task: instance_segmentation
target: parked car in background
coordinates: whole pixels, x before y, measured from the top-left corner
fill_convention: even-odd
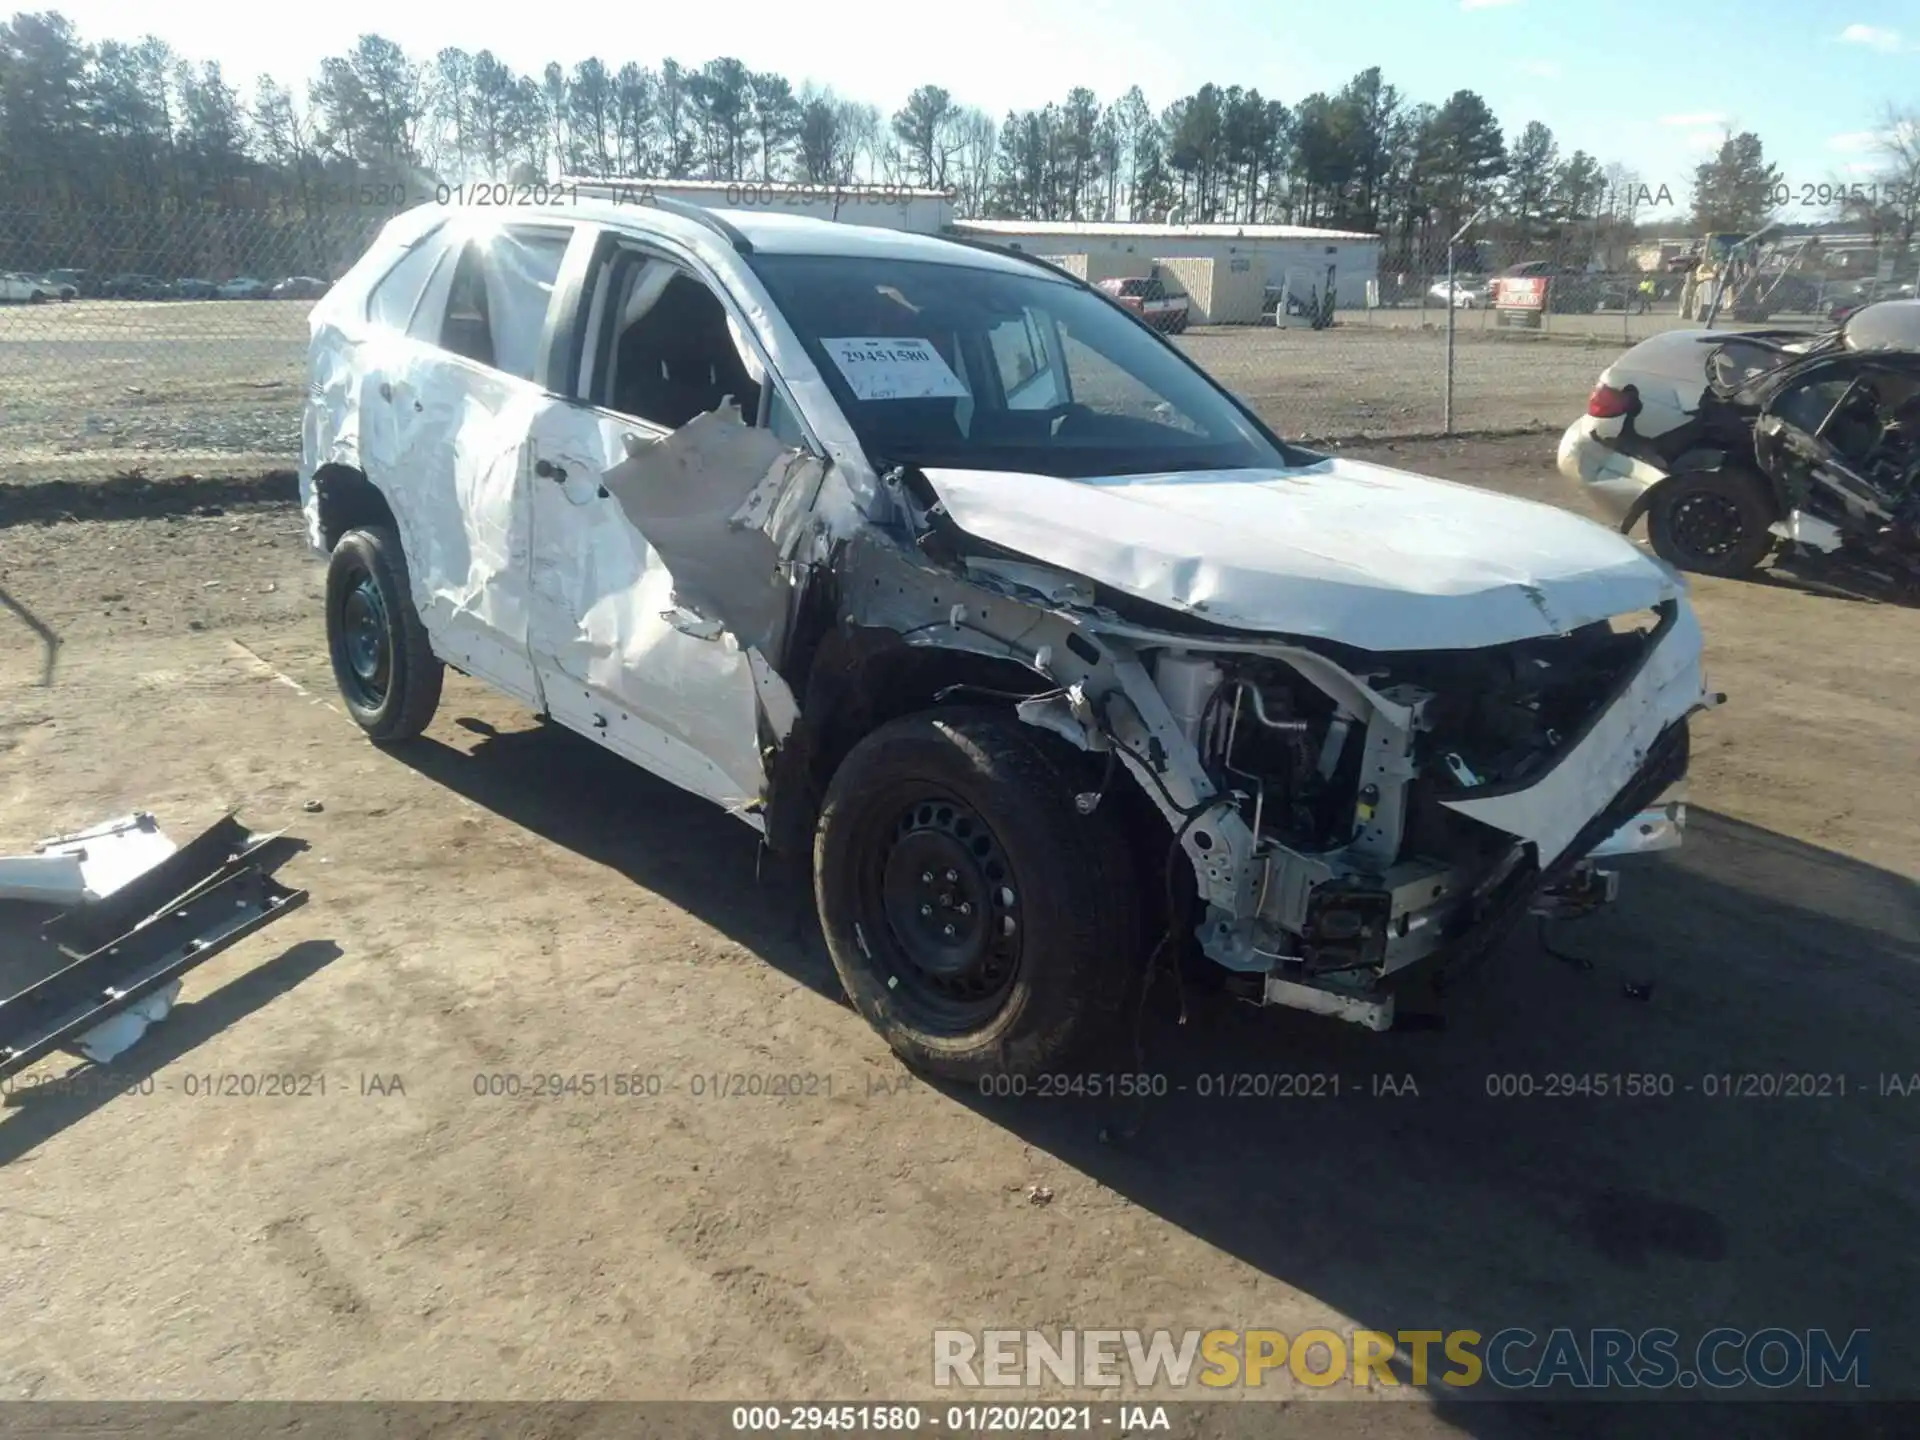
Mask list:
[[[273,286],[270,292],[270,299],[316,299],[326,294],[331,282],[311,276],[293,276],[282,280]]]
[[[31,276],[15,272],[0,273],[0,301],[12,303],[41,303],[58,298],[58,292],[50,282]]]
[[[172,285],[158,277],[139,273],[126,273],[111,278],[103,285],[101,293],[109,298],[151,300],[170,298],[173,293]]]
[[[28,277],[51,291],[51,297],[63,302],[70,301],[78,297],[79,291],[76,285],[55,278],[48,273]]]
[[[72,286],[78,297],[91,297],[100,294],[100,278],[90,271],[79,269],[62,268],[46,271],[46,278],[59,284]]]
[[[218,286],[216,292],[217,297],[223,299],[265,299],[269,292],[269,287],[265,282],[249,277],[236,277]]]
[[[1488,289],[1481,282],[1456,277],[1452,284],[1451,296],[1452,304],[1457,308],[1477,309],[1487,305]],[[1449,300],[1449,282],[1443,279],[1433,284],[1427,292],[1430,299],[1445,305]]]
[[[216,298],[218,287],[212,281],[196,278],[181,278],[172,283],[172,291],[175,298],[190,300],[203,300]]]
[[[1121,307],[1138,315],[1153,327],[1166,333],[1177,334],[1186,330],[1189,322],[1190,300],[1185,294],[1175,295],[1168,293],[1158,277],[1128,277],[1101,281],[1097,287],[1116,300]]]
[[[1592,313],[1605,308],[1622,308],[1632,286],[1638,283],[1638,275],[1631,279],[1599,271],[1593,271],[1543,260],[1525,262],[1507,267],[1488,283],[1488,304],[1499,305],[1501,288],[1508,281],[1518,279],[1547,281],[1546,309],[1555,314]]]

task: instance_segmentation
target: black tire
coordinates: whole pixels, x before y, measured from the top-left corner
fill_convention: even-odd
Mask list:
[[[881,727],[857,744],[834,774],[819,817],[814,846],[815,899],[832,960],[852,1003],[908,1064],[931,1075],[964,1082],[1059,1072],[1115,1039],[1142,976],[1137,883],[1115,804],[1110,800],[1089,816],[1077,813],[1073,796],[1093,784],[1077,751],[999,711],[952,709],[909,716]],[[984,896],[968,921],[959,907]]]
[[[394,743],[420,735],[433,718],[442,692],[445,665],[433,654],[425,628],[412,602],[404,552],[398,535],[387,526],[372,526],[347,532],[334,547],[327,576],[326,611],[329,649],[337,684],[349,714],[375,743]]]
[[[1725,578],[1736,578],[1752,572],[1773,550],[1776,540],[1768,528],[1777,517],[1774,499],[1759,477],[1739,468],[1682,473],[1663,483],[1648,510],[1648,538],[1657,555],[1680,569]]]

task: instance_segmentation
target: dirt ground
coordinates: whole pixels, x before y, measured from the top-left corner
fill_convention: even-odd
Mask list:
[[[1328,1021],[1195,998],[1187,1025],[1155,1022],[1148,1065],[1183,1083],[1203,1071],[1338,1074],[1339,1098],[1226,1101],[1180,1092],[1136,1110],[1090,1101],[995,1100],[914,1081],[840,998],[798,878],[758,855],[746,827],[455,676],[429,736],[389,754],[368,746],[333,704],[319,609],[321,577],[279,481],[262,503],[242,486],[113,491],[76,520],[22,523],[27,507],[0,499],[0,585],[64,639],[50,689],[27,631],[0,614],[0,854],[116,813],[149,808],[182,840],[227,811],[311,842],[282,877],[311,891],[310,905],[190,975],[177,1013],[112,1066],[135,1093],[68,1093],[16,1083],[0,1115],[0,1289],[16,1322],[0,1332],[0,1384],[9,1398],[929,1398],[935,1327],[1589,1328],[1868,1328],[1880,1394],[1908,1388],[1920,1268],[1920,1099],[1883,1094],[1881,1077],[1920,1071],[1913,1039],[1920,963],[1920,655],[1912,611],[1775,582],[1696,584],[1712,679],[1731,699],[1697,726],[1688,845],[1631,875],[1615,910],[1552,935],[1592,969],[1552,959],[1529,931],[1451,1002],[1444,1027],[1374,1036]],[[1553,501],[1550,436],[1352,451]],[[1335,1405],[1313,1434],[1514,1436],[1511,1406]],[[1491,1099],[1489,1076],[1628,1071],[1674,1076],[1670,1099]],[[659,1075],[654,1095],[485,1098],[495,1077]],[[1845,1098],[1708,1098],[1708,1075],[1843,1075]],[[0,931],[0,991],[36,961],[33,923],[16,912]],[[325,1076],[324,1096],[222,1095],[230,1076]],[[1644,1413],[1596,1410],[1565,1434],[1647,1435]],[[810,1076],[801,1098],[732,1094],[731,1076]],[[1662,1409],[1658,1434],[1735,1434],[1684,1405]],[[1786,1433],[1787,1421],[1755,1409],[1738,1434]],[[1379,1076],[1411,1077],[1418,1094],[1373,1095]]]

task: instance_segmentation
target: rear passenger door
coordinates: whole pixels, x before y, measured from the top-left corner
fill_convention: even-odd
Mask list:
[[[543,399],[538,376],[552,292],[572,232],[565,225],[543,224],[491,228],[449,248],[420,292],[405,323],[409,340],[378,366],[378,392],[363,397],[363,423],[387,430],[374,446],[390,475],[380,482],[401,522],[416,605],[439,657],[538,708],[543,700],[528,649],[530,518],[526,441]]]

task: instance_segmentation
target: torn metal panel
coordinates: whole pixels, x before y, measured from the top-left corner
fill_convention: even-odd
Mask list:
[[[1092,587],[1083,580],[1048,566],[993,557],[968,556],[964,558],[967,572],[972,578],[1001,589],[1013,596],[1030,596],[1051,605],[1083,609],[1092,607],[1096,601]]]
[[[1251,912],[1253,832],[1226,797],[1219,794],[1154,681],[1139,661],[1137,646],[1062,612],[1041,609],[963,576],[938,569],[869,530],[850,541],[843,561],[845,591],[852,599],[850,621],[895,630],[909,646],[961,650],[1013,660],[1068,696],[1065,710],[1028,701],[1022,717],[1092,750],[1116,744],[1121,762],[1174,830],[1198,811],[1197,818],[1182,831],[1182,848],[1194,864],[1201,897],[1222,913],[1242,918]],[[1249,945],[1245,923],[1235,922],[1230,936],[1210,927],[1208,950]]]
[[[1556,508],[1363,462],[1330,459],[1304,468],[1143,475],[1074,480],[1034,474],[937,468],[924,472],[955,524],[969,535],[1222,626],[1327,639],[1378,652],[1478,647],[1570,631],[1582,625],[1657,604],[1682,588],[1674,574],[1606,527]]]
[[[601,482],[635,528],[661,557],[672,576],[675,603],[722,622],[746,650],[769,650],[783,629],[790,594],[777,544],[766,528],[780,494],[818,478],[819,460],[783,444],[768,431],[746,426],[735,406],[702,415],[662,439],[632,444],[627,459],[602,473]]]
[[[776,742],[784,742],[799,717],[799,707],[791,689],[758,649],[749,649],[747,656],[761,710],[767,721]]]
[[[694,606],[664,554],[632,522],[602,476],[662,442],[650,428],[604,410],[548,400],[534,420],[528,444],[531,528],[529,648],[547,713],[671,781],[743,815],[760,797],[765,783],[756,690],[743,646],[721,617]],[[764,474],[764,467],[738,488],[734,505],[697,522],[716,538],[728,535],[727,520]],[[781,573],[769,562],[767,589]]]
[[[1799,509],[1794,509],[1785,520],[1773,522],[1769,527],[1770,532],[1779,537],[1823,553],[1831,553],[1840,550],[1845,542],[1845,536],[1839,527],[1826,520]]]

